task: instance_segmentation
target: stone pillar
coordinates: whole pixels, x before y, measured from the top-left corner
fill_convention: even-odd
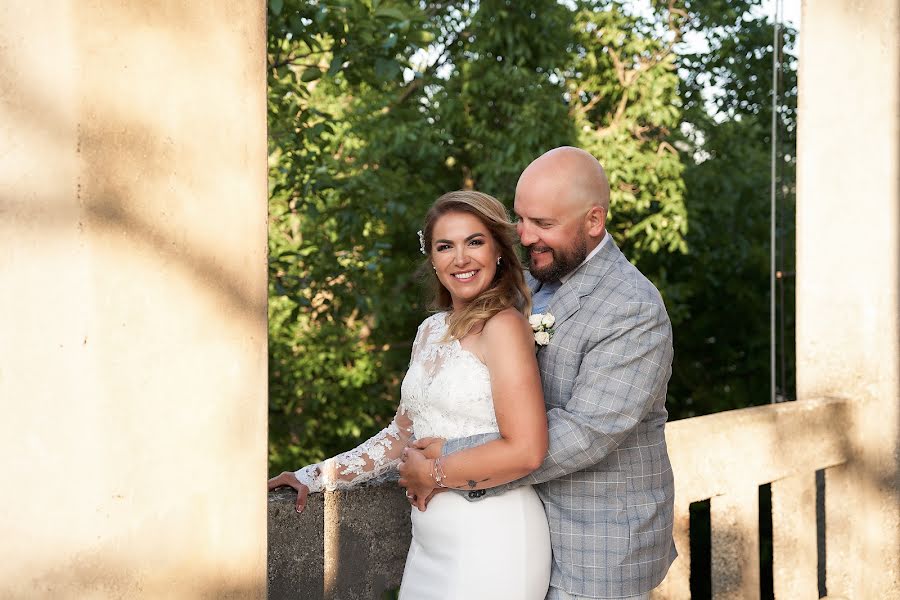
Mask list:
[[[800,52],[799,95],[797,230],[797,392],[801,399],[835,395],[851,400],[852,416],[847,423],[850,459],[846,465],[826,472],[827,586],[828,597],[869,598],[900,598],[900,493],[898,489],[898,449],[900,445],[900,318],[900,78],[900,4],[895,0],[819,0],[804,3]]]
[[[265,593],[266,469],[266,196],[265,2],[13,0],[0,5],[0,423],[2,509],[0,519],[0,598],[263,598]]]

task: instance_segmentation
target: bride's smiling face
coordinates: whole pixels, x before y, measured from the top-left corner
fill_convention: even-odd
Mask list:
[[[454,310],[458,310],[488,288],[495,277],[500,250],[486,225],[474,215],[462,212],[453,212],[442,215],[435,223],[432,232],[431,259],[440,283],[450,292]]]

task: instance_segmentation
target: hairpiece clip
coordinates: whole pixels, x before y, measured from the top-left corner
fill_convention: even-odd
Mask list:
[[[420,251],[423,255],[427,255],[425,248],[425,245],[424,234],[422,230],[418,230],[417,233],[419,238],[420,244]]]

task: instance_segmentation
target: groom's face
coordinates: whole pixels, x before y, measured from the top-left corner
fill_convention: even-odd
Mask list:
[[[573,209],[566,210],[565,203],[548,202],[543,199],[517,193],[515,204],[515,212],[517,216],[517,231],[522,244],[526,250],[526,263],[532,275],[540,281],[553,281],[575,270],[585,259],[588,253],[588,240],[585,228],[585,213]]]

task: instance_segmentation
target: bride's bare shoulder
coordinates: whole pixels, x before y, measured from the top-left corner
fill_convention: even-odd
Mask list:
[[[534,362],[534,339],[532,330],[526,317],[514,309],[507,309],[498,313],[488,320],[481,336],[481,348],[485,363],[493,373],[509,373],[508,369],[517,369],[531,361]]]
[[[516,340],[529,339],[531,330],[529,323],[525,316],[520,312],[514,308],[508,308],[494,315],[485,323],[482,335],[487,343],[492,345],[496,343],[503,344],[507,344]]]

